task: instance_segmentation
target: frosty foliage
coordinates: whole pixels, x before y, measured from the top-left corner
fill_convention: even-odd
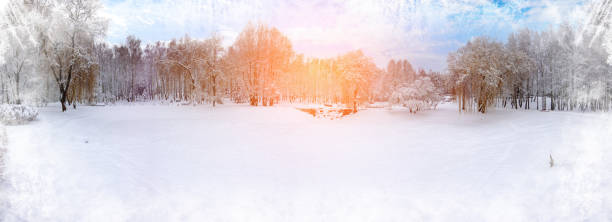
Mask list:
[[[459,49],[456,53],[449,56],[449,70],[457,76],[457,84],[462,86],[469,85],[477,104],[477,108],[479,112],[486,112],[487,107],[492,104],[498,91],[506,66],[502,63],[506,60],[503,53],[503,45],[486,37],[479,37],[470,41],[463,47]]]
[[[0,27],[2,34],[0,40],[0,102],[14,104],[26,103],[31,104],[41,104],[51,98],[55,99],[59,97],[61,103],[70,102],[83,96],[86,88],[92,88],[97,65],[92,62],[91,55],[91,47],[94,41],[98,40],[104,34],[106,22],[97,13],[100,8],[99,1],[71,0],[27,1],[9,0],[2,4]],[[57,87],[60,95],[54,95],[53,87]]]
[[[591,44],[602,45],[603,38],[594,38],[592,33],[580,33],[578,27],[568,24],[563,24],[556,28],[540,32],[524,29],[511,34],[505,44],[496,41],[486,37],[476,37],[448,57],[448,67],[452,76],[460,110],[486,112],[489,106],[497,106],[528,109],[533,108],[541,110],[557,110],[608,111],[612,106],[612,67],[606,61],[609,54],[601,47],[591,47]],[[592,41],[579,41],[582,39],[592,39]]]
[[[38,42],[35,37],[36,31],[40,24],[39,16],[30,9],[23,1],[10,0],[0,6],[4,8],[0,12],[0,30],[3,34],[0,37],[0,102],[5,103],[15,103],[30,102],[35,99],[40,90],[40,79],[37,74],[38,68],[38,64],[36,59]]]
[[[236,62],[230,66],[228,71],[232,72],[230,78],[235,79],[238,83],[239,90],[244,91],[233,95],[247,95],[248,98],[236,98],[233,100],[248,100],[250,104],[255,106],[259,105],[268,106],[278,102],[280,95],[279,89],[280,83],[280,74],[286,74],[291,57],[294,53],[290,40],[282,33],[278,29],[262,24],[255,25],[250,23],[243,30],[232,45],[228,48],[227,61]],[[235,75],[242,72],[241,76]]]
[[[422,84],[417,82],[417,73],[407,60],[391,60],[385,70],[377,68],[372,59],[359,50],[346,53],[333,58],[309,58],[295,52],[290,39],[278,29],[262,24],[248,24],[229,47],[223,47],[221,38],[215,34],[205,39],[195,39],[188,36],[166,42],[144,43],[135,36],[129,36],[123,44],[111,45],[99,42],[105,35],[107,22],[100,12],[101,5],[99,0],[58,0],[36,1],[5,0],[0,9],[0,103],[19,104],[40,104],[59,100],[63,109],[80,104],[113,103],[117,101],[164,100],[193,104],[210,103],[214,106],[226,97],[235,102],[247,102],[253,105],[272,105],[281,101],[343,104],[354,109],[366,103],[393,100],[419,110],[436,105],[431,98],[423,99],[419,92],[412,92]],[[460,110],[472,110],[485,113],[490,106],[498,106],[529,109],[534,104],[537,110],[609,110],[612,105],[611,67],[607,62],[610,52],[610,0],[592,2],[592,18],[585,24],[565,24],[543,31],[521,30],[511,34],[505,44],[486,37],[476,37],[448,57],[448,68],[450,75],[428,73],[429,80],[440,93],[457,95]]]
[[[416,80],[409,84],[405,84],[393,92],[390,97],[389,102],[392,105],[401,105],[407,108],[414,113],[421,110],[435,109],[440,101],[441,97],[437,89],[431,81],[429,76],[420,75],[422,76],[418,76]]]
[[[195,39],[187,35],[181,38],[163,42],[150,43],[143,46],[137,37],[129,36],[123,44],[111,46],[103,43],[94,45],[94,60],[99,66],[95,89],[96,101],[105,103],[126,100],[166,100],[191,104],[209,103],[214,105],[221,103],[223,98],[228,98],[237,103],[248,103],[254,106],[271,106],[282,100],[291,102],[342,103],[352,106],[374,100],[384,94],[383,73],[362,51],[357,50],[332,58],[307,58],[293,51],[290,40],[276,28],[261,24],[250,23],[243,30],[231,46],[224,48],[221,43],[222,39],[216,34],[204,39]],[[142,52],[138,52],[137,48],[143,48]]]
[[[29,106],[22,105],[2,104],[0,107],[0,122],[4,124],[10,125],[23,124],[35,120],[38,115],[38,111],[36,109]]]

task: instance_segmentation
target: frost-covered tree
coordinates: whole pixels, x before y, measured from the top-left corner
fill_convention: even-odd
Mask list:
[[[287,72],[288,66],[293,53],[292,47],[288,38],[275,28],[271,28],[262,24],[257,25],[249,24],[239,35],[229,50],[228,56],[236,57],[227,59],[238,63],[233,70],[236,75],[242,75],[241,79],[244,83],[240,83],[244,88],[248,94],[248,99],[250,104],[256,106],[260,104],[265,106],[274,104],[280,97],[279,84],[279,80],[282,75]]]
[[[209,87],[208,94],[209,99],[212,103],[213,107],[218,103],[223,102],[219,96],[221,86],[220,82],[223,81],[224,75],[222,68],[223,64],[222,58],[223,48],[221,45],[221,38],[217,36],[213,36],[212,38],[208,39],[203,42],[203,52],[202,59],[203,57],[202,65],[204,66],[206,83]]]
[[[505,48],[505,60],[506,72],[504,72],[502,77],[503,85],[502,94],[504,105],[508,99],[513,108],[517,109],[523,105],[524,101],[528,107],[529,102],[524,100],[529,94],[529,82],[530,74],[534,68],[534,61],[529,55],[530,42],[529,39],[529,33],[527,29],[520,32],[511,34],[508,39]]]
[[[408,60],[396,60],[391,59],[388,63],[385,76],[384,82],[385,82],[384,86],[387,90],[386,94],[389,94],[400,87],[404,84],[413,82],[416,78],[417,75],[411,64]]]
[[[116,91],[117,87],[115,83],[116,77],[115,77],[117,64],[114,60],[115,55],[113,49],[109,47],[106,43],[99,43],[94,46],[94,57],[95,61],[99,66],[99,73],[96,84],[96,96],[97,102],[103,102],[103,103],[115,101],[117,95]]]
[[[360,102],[367,101],[367,97],[370,89],[371,77],[377,72],[375,65],[371,62],[371,58],[365,56],[361,50],[350,52],[338,58],[338,72],[343,78],[344,103],[352,105],[353,111],[357,112],[357,103]]]
[[[415,113],[422,110],[432,109],[436,108],[441,99],[438,88],[435,87],[428,75],[419,75],[415,77],[415,80],[404,84],[395,90],[390,97],[389,102],[392,105],[401,105],[409,109],[411,113]]]
[[[92,0],[62,0],[53,2],[46,18],[46,29],[40,32],[40,50],[45,57],[45,62],[49,68],[60,92],[60,96],[59,100],[62,106],[62,111],[66,111],[66,102],[71,103],[70,97],[71,85],[74,78],[79,78],[81,74],[94,72],[95,67],[93,61],[92,54],[93,46],[96,40],[104,34],[106,25],[106,21],[99,16],[98,11],[101,6],[98,1]]]
[[[159,61],[168,67],[168,71],[172,73],[177,73],[179,77],[183,77],[187,82],[188,87],[182,89],[183,94],[188,94],[191,101],[194,104],[201,101],[210,101],[214,106],[221,100],[217,95],[220,88],[219,81],[222,80],[221,58],[223,50],[221,46],[221,40],[217,35],[203,41],[191,39],[188,35],[178,41],[172,41],[168,47],[167,56]]]
[[[478,37],[470,41],[456,52],[450,55],[448,61],[449,71],[455,75],[456,82],[458,89],[456,90],[458,97],[459,105],[461,110],[471,110],[473,103],[478,112],[485,113],[487,109],[494,101],[499,92],[501,84],[502,76],[507,72],[507,68],[505,64],[506,59],[504,53],[502,44],[485,37]]]
[[[36,2],[27,2],[16,0],[10,0],[0,6],[3,10],[0,13],[0,46],[0,97],[0,101],[4,103],[14,103],[18,104],[22,103],[25,98],[29,102],[40,102],[40,79],[38,75],[38,71],[39,60],[37,60],[39,43],[36,38],[36,33],[41,21],[41,11],[38,10]]]
[[[141,40],[131,35],[127,37],[126,41],[128,56],[127,54],[128,59],[127,62],[130,76],[129,99],[130,101],[134,101],[137,94],[142,94],[136,92],[134,81],[135,83],[135,77],[137,72],[140,67],[143,53],[141,46]]]

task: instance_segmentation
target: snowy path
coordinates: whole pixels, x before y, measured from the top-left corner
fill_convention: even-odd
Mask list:
[[[181,107],[147,105],[84,107],[61,114],[55,106],[41,111],[40,120],[28,125],[7,127],[9,144],[6,173],[9,185],[5,192],[9,203],[5,215],[9,221],[456,221],[524,221],[579,220],[608,221],[612,219],[612,120],[610,114],[521,111],[494,111],[483,118],[477,114],[459,114],[449,103],[438,110],[411,115],[406,112],[381,109],[370,109],[340,120],[317,119],[290,107],[251,107],[240,105]],[[548,156],[551,151],[557,165],[553,168],[548,167]]]

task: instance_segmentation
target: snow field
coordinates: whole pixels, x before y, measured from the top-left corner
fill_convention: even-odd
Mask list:
[[[410,115],[406,110],[370,109],[337,120],[317,119],[288,105],[263,107],[229,104],[214,108],[206,106],[173,106],[144,104],[97,107],[82,107],[62,114],[57,106],[40,110],[39,120],[20,126],[7,126],[8,148],[6,163],[7,188],[3,191],[9,201],[4,213],[6,221],[577,221],[607,221],[612,219],[612,178],[611,149],[612,121],[610,114],[495,110],[486,115],[457,113],[454,104],[441,104],[438,109]],[[547,156],[552,153],[556,165],[550,169]]]

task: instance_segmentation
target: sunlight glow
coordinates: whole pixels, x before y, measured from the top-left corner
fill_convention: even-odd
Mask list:
[[[249,22],[260,22],[276,27],[291,39],[297,52],[313,57],[333,57],[352,50],[362,49],[379,67],[383,67],[389,59],[407,58],[419,67],[441,71],[446,67],[444,58],[448,52],[455,50],[471,37],[479,35],[490,35],[503,41],[508,33],[524,27],[544,29],[551,25],[557,25],[564,21],[580,21],[584,16],[583,9],[574,7],[583,0],[573,0],[560,2],[547,0],[536,1],[516,0],[500,2],[479,0],[449,1],[420,0],[410,1],[399,0],[381,1],[370,0],[328,1],[271,1],[265,0],[253,1],[239,0],[211,1],[197,0],[175,1],[129,0],[117,2],[109,0],[105,5],[104,13],[110,20],[108,41],[119,44],[129,33],[143,37],[145,42],[176,38],[188,33],[195,37],[204,37],[214,32],[221,34],[224,39],[224,45],[230,45],[244,26]]]

